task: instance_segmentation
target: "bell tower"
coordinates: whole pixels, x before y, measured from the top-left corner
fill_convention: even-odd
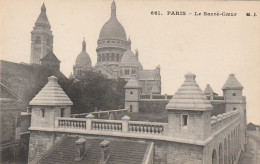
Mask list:
[[[46,8],[44,2],[41,8],[41,12],[39,16],[31,33],[31,52],[30,63],[33,64],[41,64],[40,60],[48,54],[48,52],[53,51],[53,37],[50,24],[46,14]]]

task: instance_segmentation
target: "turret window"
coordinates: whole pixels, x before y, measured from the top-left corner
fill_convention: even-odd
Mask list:
[[[64,117],[65,115],[65,108],[61,108],[61,117]]]
[[[236,93],[231,94],[234,96],[236,96]]]
[[[181,121],[182,123],[182,127],[186,128],[185,127],[187,128],[188,122],[188,115],[182,115]]]
[[[115,59],[115,54],[112,54],[112,61],[116,60]]]
[[[45,116],[45,110],[43,109],[41,109],[41,117],[44,118]]]
[[[127,68],[125,71],[125,75],[129,75],[129,70]]]

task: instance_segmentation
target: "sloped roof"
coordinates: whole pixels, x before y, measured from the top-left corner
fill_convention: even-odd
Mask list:
[[[141,70],[143,71],[139,71],[139,80],[155,80],[159,79],[159,75],[157,74],[156,70]]]
[[[73,103],[62,89],[58,83],[58,79],[54,76],[52,76],[48,78],[48,82],[41,90],[29,103],[29,105],[47,105],[51,106],[64,105],[72,105]]]
[[[208,83],[205,89],[204,88],[204,93],[207,95],[209,95],[213,93],[214,93],[214,92],[210,85]]]
[[[38,18],[37,19],[36,24],[35,22],[35,27],[41,27],[50,29],[50,27],[51,27],[48,19],[46,13],[46,8],[44,2],[41,8],[41,12]]]
[[[5,98],[15,99],[16,100],[23,101],[23,99],[19,96],[16,94],[10,89],[0,82],[0,95],[1,95],[0,99]]]
[[[214,108],[213,107],[210,102],[206,97],[206,96],[202,91],[198,85],[195,80],[196,77],[197,76],[191,73],[189,73],[185,75],[185,80],[183,84],[181,86],[167,105],[166,104],[166,109],[177,110],[187,110],[202,111],[211,110]]]
[[[126,84],[124,88],[128,88],[133,89],[138,88],[142,88],[141,84],[140,84],[139,80],[137,80],[135,76],[131,76],[131,77]]]
[[[77,149],[75,142],[80,138],[76,136],[69,136],[66,138],[57,145],[53,149],[40,159],[38,163],[42,164],[57,163],[69,164],[73,163],[78,164],[99,164],[101,157],[101,151],[100,144],[105,138],[92,138],[94,137],[88,138],[86,136],[86,144],[88,147],[86,151],[86,155],[79,161],[75,161]],[[116,139],[107,139],[110,143],[109,147],[110,151],[110,156],[106,164],[139,164],[143,163],[147,153],[150,146],[150,142],[142,142],[126,140]]]
[[[62,72],[53,70],[38,64],[31,64],[33,65],[27,64],[15,63],[7,61],[0,60],[0,66],[1,72],[0,70],[1,83],[11,90],[25,101],[25,103],[29,103],[32,99],[47,82],[48,77],[53,75],[59,78],[59,80],[67,80],[66,76],[64,76]]]
[[[60,61],[52,51],[51,50],[48,54],[41,59],[39,60],[44,61],[56,61],[60,62]]]
[[[222,90],[231,89],[243,89],[243,87],[240,83],[236,78],[234,74],[230,74],[227,80],[222,88]]]

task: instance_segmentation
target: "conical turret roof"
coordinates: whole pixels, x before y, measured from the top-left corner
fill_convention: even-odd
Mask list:
[[[204,91],[204,93],[207,95],[213,94],[214,92],[210,85],[208,83]]]
[[[29,105],[42,105],[53,106],[66,105],[70,105],[74,104],[72,102],[57,82],[59,80],[54,76],[52,76],[48,78],[48,82],[41,90],[29,103]]]
[[[48,19],[46,13],[46,8],[44,2],[41,8],[41,12],[38,18],[37,19],[36,24],[35,22],[35,27],[41,27],[50,29],[51,27]]]
[[[243,87],[240,83],[236,78],[234,74],[230,74],[227,80],[222,88],[222,90],[231,89],[243,89]]]
[[[175,110],[183,110],[202,111],[213,110],[213,107],[210,102],[202,91],[198,85],[195,80],[196,77],[197,76],[191,73],[189,73],[185,75],[185,80],[183,84],[181,86],[167,105],[166,104],[166,109]]]
[[[124,88],[137,89],[142,87],[139,81],[140,80],[137,80],[135,76],[132,76],[128,81]]]

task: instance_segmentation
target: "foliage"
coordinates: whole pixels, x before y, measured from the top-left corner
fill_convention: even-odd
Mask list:
[[[113,110],[123,108],[124,102],[124,87],[126,83],[124,80],[120,79],[117,80],[113,79],[108,79],[101,74],[96,72],[91,71],[87,71],[80,75],[77,79],[60,80],[59,82],[63,89],[73,102],[72,113],[85,113],[94,111],[96,107],[98,111],[99,110]]]

